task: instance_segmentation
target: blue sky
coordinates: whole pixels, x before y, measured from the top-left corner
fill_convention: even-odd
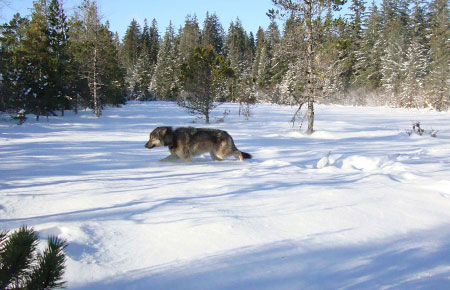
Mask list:
[[[134,17],[142,26],[145,18],[147,18],[150,24],[154,17],[157,21],[160,34],[163,34],[171,19],[176,29],[183,24],[187,14],[196,14],[201,25],[201,27],[207,11],[211,12],[215,12],[218,16],[226,31],[231,21],[239,17],[244,27],[248,32],[253,31],[255,34],[259,26],[266,28],[269,23],[269,19],[265,14],[272,6],[272,0],[161,0],[97,0],[100,11],[105,20],[109,20],[111,30],[119,32],[120,37],[122,38],[128,26]],[[29,15],[33,0],[9,0],[9,5],[0,11],[1,23],[11,20],[14,13],[18,12],[22,15]],[[81,2],[78,0],[64,0],[64,6],[67,14],[71,14],[72,10]]]
[[[226,31],[228,29],[230,22],[235,20],[238,16],[248,34],[251,30],[255,35],[259,25],[266,29],[270,21],[265,12],[274,7],[271,0],[97,0],[101,15],[110,22],[110,30],[119,32],[120,37],[122,38],[132,19],[136,19],[142,26],[146,17],[150,25],[153,18],[157,19],[160,35],[163,35],[171,20],[176,29],[183,25],[186,15],[192,15],[196,14],[201,27],[207,11],[216,13]],[[8,22],[14,14],[18,12],[22,15],[29,15],[33,0],[0,0],[0,3],[7,1],[7,6],[0,4],[0,23]],[[66,14],[71,14],[81,1],[79,0],[63,0]],[[366,6],[369,6],[372,1],[368,0]],[[345,14],[345,9],[340,13]],[[375,1],[379,4],[380,0]]]

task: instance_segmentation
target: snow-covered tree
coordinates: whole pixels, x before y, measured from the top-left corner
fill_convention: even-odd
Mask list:
[[[158,53],[157,63],[155,69],[154,78],[151,84],[150,90],[157,93],[158,98],[165,100],[175,100],[178,95],[178,80],[177,82],[179,64],[177,63],[178,55],[178,50],[173,26],[171,22],[166,30],[163,42]]]
[[[194,49],[200,45],[201,39],[201,33],[198,22],[197,17],[188,15],[186,17],[184,26],[181,31],[179,37],[179,52],[180,58],[178,61],[181,63],[185,61],[189,57],[193,54]]]
[[[382,76],[381,83],[384,90],[390,99],[391,104],[398,104],[397,98],[401,89],[401,83],[404,78],[403,70],[402,69],[406,60],[406,28],[398,15],[393,15],[394,18],[389,18],[389,21],[385,24],[383,41],[382,45],[384,48],[383,54],[381,58],[381,70]]]
[[[427,79],[427,84],[429,97],[429,101],[436,110],[445,110],[450,108],[450,20],[449,3],[445,0],[433,0],[430,4],[430,21],[431,25],[430,48],[430,55],[431,59],[430,68],[430,72]]]
[[[374,0],[368,10],[368,16],[364,20],[363,28],[364,26],[363,35],[361,40],[359,49],[355,53],[356,60],[354,70],[354,81],[353,86],[358,88],[361,87],[366,87],[370,90],[376,89],[380,86],[381,76],[381,57],[383,52],[382,21],[378,8]]]
[[[425,78],[428,72],[428,50],[426,46],[426,42],[425,15],[424,2],[419,0],[415,2],[410,23],[410,33],[411,39],[406,54],[406,60],[403,69],[404,79],[401,83],[399,105],[402,107],[408,107],[413,108],[426,106],[426,101],[424,88],[425,82]]]

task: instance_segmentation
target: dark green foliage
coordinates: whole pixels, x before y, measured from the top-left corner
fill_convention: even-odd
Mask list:
[[[142,41],[143,39],[141,29],[138,23],[133,19],[130,24],[126,32],[122,42],[121,49],[121,57],[123,65],[127,68],[135,65],[138,58],[141,52],[143,45]],[[150,37],[146,35],[144,39],[148,37],[148,42],[150,41]],[[148,43],[145,44],[148,45]]]
[[[2,76],[0,87],[0,111],[15,113],[25,108],[25,82],[23,68],[25,65],[24,59],[23,42],[25,38],[25,33],[26,29],[29,24],[29,20],[20,16],[19,14],[15,14],[12,20],[8,23],[1,26],[0,31],[0,40],[1,44],[0,49],[0,73]]]
[[[429,107],[439,110],[447,110],[450,106],[449,82],[450,76],[450,21],[449,2],[445,0],[389,0],[377,1],[349,0],[349,14],[337,19],[335,13],[346,1],[338,0],[305,1],[301,0],[272,0],[278,10],[268,11],[272,21],[268,27],[247,33],[239,19],[231,23],[225,32],[216,14],[207,13],[203,25],[199,25],[196,16],[187,16],[184,26],[177,33],[172,25],[168,27],[163,38],[159,35],[156,20],[142,25],[133,20],[122,40],[111,32],[108,24],[101,21],[95,1],[83,0],[72,16],[66,19],[61,0],[35,1],[29,18],[16,15],[7,23],[0,26],[0,110],[16,117],[18,112],[24,110],[24,115],[34,113],[37,119],[70,109],[77,111],[78,107],[92,108],[99,117],[104,106],[121,104],[127,99],[176,101],[182,96],[184,77],[180,68],[193,54],[194,48],[212,46],[216,56],[221,56],[234,73],[234,77],[227,79],[218,100],[245,103],[250,100],[295,104],[308,103],[311,109],[314,101],[366,105],[386,105],[406,107]],[[282,34],[275,20],[279,15],[285,21]]]
[[[9,286],[16,287],[23,285],[25,277],[28,273],[34,259],[34,252],[38,244],[38,235],[31,229],[23,227],[6,238],[4,233],[2,236],[0,247],[0,289],[5,289]]]
[[[26,289],[34,290],[58,288],[63,287],[65,283],[61,280],[65,271],[65,260],[66,260],[64,251],[66,247],[66,242],[54,237],[50,237],[48,240],[47,247],[42,254],[38,252],[36,259],[36,264],[26,281]]]
[[[72,97],[77,99],[77,103],[85,107],[92,108],[96,116],[101,116],[102,112],[102,108],[106,105],[118,105],[124,102],[124,81],[123,72],[119,64],[119,57],[114,40],[114,36],[109,29],[108,23],[102,24],[98,12],[98,8],[95,3],[88,0],[84,0],[80,8],[71,20],[71,27],[70,32],[71,42],[71,46],[70,50],[73,55],[74,66],[76,69],[76,94]]]
[[[181,79],[185,93],[184,99],[179,101],[179,105],[188,109],[191,113],[203,115],[207,124],[209,121],[209,116],[211,111],[218,106],[219,97],[224,94],[226,80],[233,75],[233,71],[227,65],[223,57],[217,55],[213,46],[209,45],[196,47],[193,53],[186,62],[181,65]]]
[[[8,235],[7,232],[0,233],[0,289],[50,289],[64,286],[65,282],[61,280],[65,270],[65,254],[66,242],[55,237],[49,237],[47,248],[41,253],[36,251],[39,240],[38,235],[32,228],[22,227],[20,229]]]
[[[70,93],[70,86],[69,88],[70,81],[69,68],[71,61],[68,49],[69,39],[68,31],[69,29],[65,14],[60,0],[50,0],[48,16],[49,35],[49,39],[51,50],[50,57],[50,61],[52,64],[52,81],[54,84],[56,102],[58,103],[58,107],[64,115],[64,109],[71,109],[71,104],[70,99],[66,98]]]
[[[207,12],[206,17],[204,21],[201,38],[202,44],[204,46],[211,45],[214,47],[216,54],[223,54],[224,36],[224,31],[218,17],[215,13],[211,14]]]
[[[78,105],[94,108],[97,115],[101,114],[101,106],[109,104],[119,104],[124,102],[124,88],[123,73],[120,67],[117,51],[117,46],[107,24],[101,24],[96,15],[96,8],[91,1],[84,0],[81,7],[68,22],[60,0],[42,1],[34,1],[30,20],[17,14],[9,23],[0,26],[0,110],[16,116],[19,111],[24,110],[24,114],[34,114],[38,121],[40,116],[55,115],[59,109],[63,116],[65,108],[77,110]]]

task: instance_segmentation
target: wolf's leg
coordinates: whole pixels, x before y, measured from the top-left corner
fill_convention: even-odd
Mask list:
[[[175,161],[180,158],[178,156],[174,154],[170,154],[170,155],[160,160],[161,161],[166,162]]]
[[[218,156],[218,155],[212,150],[209,152],[212,159],[216,161],[223,161],[223,157]]]
[[[244,161],[242,160],[244,159],[240,151],[236,150],[237,151],[233,151],[231,155],[240,160],[240,161]]]

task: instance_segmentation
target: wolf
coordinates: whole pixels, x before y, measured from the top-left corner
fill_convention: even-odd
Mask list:
[[[220,161],[231,155],[240,160],[248,159],[252,158],[251,154],[238,150],[231,136],[225,131],[217,129],[186,127],[174,128],[166,126],[164,127],[158,127],[150,133],[149,140],[145,145],[146,148],[151,149],[155,147],[168,146],[170,155],[160,161],[174,161],[178,159],[182,159],[186,162],[192,161],[192,157],[206,153],[209,153],[212,159]]]

